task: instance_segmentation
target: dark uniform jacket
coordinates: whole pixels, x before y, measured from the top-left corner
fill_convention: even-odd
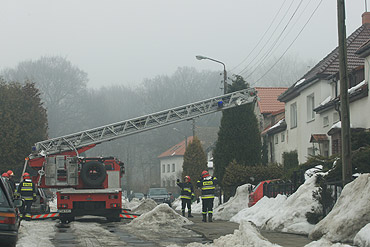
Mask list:
[[[23,199],[24,199],[27,201],[36,199],[36,188],[34,184],[31,179],[26,179],[20,183],[16,191],[16,193],[21,195]]]
[[[212,200],[215,196],[215,187],[218,183],[218,181],[216,177],[209,176],[205,178],[201,178],[198,182],[197,180],[197,187],[201,188],[202,194],[201,198],[204,199],[208,199],[212,198]]]
[[[194,198],[195,194],[194,195],[194,190],[193,186],[190,182],[184,183],[177,182],[177,184],[181,189],[181,199],[188,199],[190,200]]]

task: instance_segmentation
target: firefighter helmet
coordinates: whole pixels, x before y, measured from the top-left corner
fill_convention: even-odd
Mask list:
[[[6,177],[9,178],[9,177],[8,173],[4,173],[3,172],[2,177]]]
[[[190,176],[185,176],[184,179],[188,179],[188,183],[189,182],[191,181]]]
[[[26,179],[30,179],[30,174],[26,172],[23,174],[23,178]]]
[[[209,176],[209,175],[208,171],[204,170],[202,173],[202,177],[204,178]]]
[[[14,176],[14,174],[12,170],[8,170],[7,173],[9,176]]]

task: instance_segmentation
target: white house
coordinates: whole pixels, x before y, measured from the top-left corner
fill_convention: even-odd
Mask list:
[[[339,135],[334,133],[332,127],[340,121],[339,106],[339,64],[338,66],[339,52],[337,47],[309,71],[278,98],[280,101],[285,103],[285,124],[283,120],[279,125],[269,129],[267,131],[271,138],[275,140],[272,152],[275,152],[271,156],[276,157],[275,160],[281,161],[281,154],[285,151],[297,151],[300,164],[305,162],[310,155],[315,155],[320,154],[324,156],[328,156],[334,153],[338,153],[341,147]],[[347,38],[347,53],[349,77],[350,116],[351,120],[351,125],[353,128],[357,127],[366,129],[370,128],[370,116],[368,112],[370,108],[370,101],[368,95],[368,67],[365,79],[364,68],[369,66],[368,59],[366,63],[364,57],[355,53],[358,50],[370,39],[370,12],[363,13],[363,24]],[[284,142],[278,141],[279,137],[284,138]]]

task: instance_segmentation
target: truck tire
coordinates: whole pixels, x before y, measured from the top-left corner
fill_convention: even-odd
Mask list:
[[[105,166],[101,162],[95,161],[91,161],[84,164],[83,165],[80,173],[82,181],[83,181],[86,186],[93,187],[97,187],[97,188],[101,187],[101,186],[104,181],[106,177],[106,170]]]

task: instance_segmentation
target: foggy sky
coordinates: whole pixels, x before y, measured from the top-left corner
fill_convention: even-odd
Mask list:
[[[280,7],[284,6],[271,29],[266,35],[262,42],[266,42],[293,0],[235,0],[231,1],[209,0],[137,0],[133,1],[121,0],[100,1],[92,0],[16,0],[0,0],[0,26],[1,34],[0,57],[0,70],[11,67],[24,60],[36,60],[42,56],[63,56],[88,74],[90,80],[87,86],[96,88],[104,85],[121,84],[133,86],[139,84],[145,78],[152,78],[157,75],[172,74],[178,67],[189,66],[199,69],[222,70],[222,65],[207,60],[199,61],[195,59],[195,55],[203,55],[225,62],[229,73],[239,73],[261,48],[257,48],[245,63],[235,69],[231,70],[242,62],[252,50],[269,26]],[[324,0],[307,26],[287,53],[307,59],[320,60],[337,46],[337,0]],[[298,33],[321,0],[304,0],[287,30],[289,34],[271,57],[279,57]],[[346,0],[346,23],[348,36],[361,25],[361,15],[365,10],[364,0]],[[275,35],[270,38],[270,43],[274,42],[300,1],[296,0]]]

